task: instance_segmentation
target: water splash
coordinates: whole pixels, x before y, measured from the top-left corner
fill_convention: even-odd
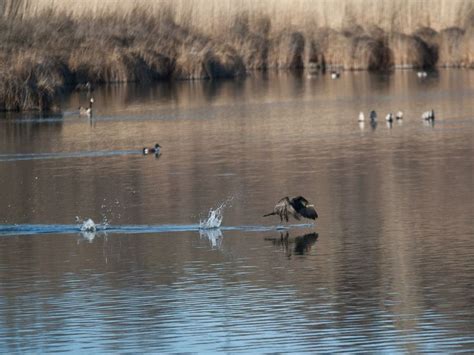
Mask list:
[[[235,198],[239,196],[235,195],[235,196],[228,197],[225,201],[220,204],[216,209],[211,208],[208,213],[207,219],[200,219],[199,224],[199,229],[205,229],[203,230],[211,229],[215,229],[220,228],[223,218],[223,212],[224,208],[228,207],[232,207],[232,203]]]
[[[81,232],[95,232],[97,231],[97,227],[95,223],[92,219],[88,218],[90,219],[84,220],[80,228]]]
[[[91,218],[82,219],[81,217],[77,216],[75,218],[79,231],[84,232],[89,232],[106,231],[107,229],[110,225],[109,221],[105,215],[102,215],[102,223],[100,223],[96,224]]]
[[[225,202],[215,209],[210,208],[207,219],[201,220],[200,219],[199,225],[199,229],[216,229],[220,227],[222,223],[223,217],[223,210],[226,206]]]

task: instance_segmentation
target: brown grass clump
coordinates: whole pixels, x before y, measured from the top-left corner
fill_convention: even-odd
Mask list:
[[[68,66],[74,77],[74,82],[81,83],[87,82],[104,83],[137,82],[150,82],[154,80],[164,80],[170,77],[174,67],[174,61],[170,58],[151,50],[133,48],[129,50],[120,48],[92,48],[86,47],[73,50],[70,55],[68,61]]]
[[[425,42],[418,37],[399,33],[392,33],[389,37],[388,44],[391,54],[393,65],[397,68],[423,68],[432,67],[435,63],[435,59],[433,58],[429,48]]]
[[[432,59],[433,64],[437,63],[439,54],[438,55],[439,49],[439,36],[438,32],[433,29],[429,27],[421,27],[414,31],[412,35],[425,43],[428,49],[429,55]]]
[[[270,68],[285,69],[304,69],[304,63],[305,38],[301,32],[286,30],[271,40],[271,47],[268,60]]]
[[[263,16],[251,20],[249,15],[246,13],[237,15],[230,29],[230,38],[227,39],[235,50],[241,55],[244,64],[247,69],[267,69],[269,66],[269,52],[271,44],[269,38],[271,26],[271,21],[269,17]],[[220,37],[220,41],[226,41],[226,38]]]
[[[64,84],[68,74],[66,66],[60,60],[35,54],[31,55],[22,53],[17,53],[13,57],[3,61],[0,68],[0,110],[5,111],[36,110],[49,110],[53,108],[53,100],[54,96]]]
[[[197,45],[189,49],[183,46],[179,52],[176,61],[176,67],[172,76],[177,79],[189,79],[193,80],[198,79],[232,78],[245,75],[245,66],[242,60],[232,48],[224,46],[215,48],[211,45],[206,45],[200,49]]]
[[[342,33],[328,28],[317,31],[315,37],[312,38],[309,50],[309,60],[322,68],[342,68],[348,70],[381,70],[389,68],[391,61],[389,51],[382,39],[376,39],[366,34],[360,26],[356,26],[355,28],[345,29]]]
[[[469,27],[466,31],[465,36],[464,34],[465,49],[467,53],[467,61],[466,65],[470,68],[474,69],[474,23],[473,25]]]
[[[466,31],[456,27],[450,27],[439,32],[439,65],[446,67],[456,67],[467,66],[471,63],[469,58],[473,56],[470,52],[470,47],[466,35]]]

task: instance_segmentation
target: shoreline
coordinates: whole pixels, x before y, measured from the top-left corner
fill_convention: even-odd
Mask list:
[[[385,31],[374,25],[355,25],[339,30],[322,27],[272,29],[271,18],[263,16],[251,20],[245,15],[236,18],[228,32],[208,35],[195,28],[176,23],[171,15],[163,13],[159,16],[138,10],[124,19],[114,16],[90,19],[79,18],[52,12],[21,19],[0,17],[0,83],[0,111],[49,111],[55,108],[55,97],[61,92],[77,86],[132,82],[145,83],[180,80],[209,80],[242,78],[255,71],[304,71],[315,74],[333,70],[389,72],[395,70],[417,69],[430,71],[439,68],[474,68],[474,26],[467,28],[451,27],[438,31],[423,26],[411,34]]]

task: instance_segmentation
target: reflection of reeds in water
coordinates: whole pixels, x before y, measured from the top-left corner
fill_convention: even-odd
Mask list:
[[[0,110],[51,109],[53,95],[66,84],[90,82],[144,82],[156,80],[234,77],[244,75],[247,69],[281,68],[285,69],[338,67],[348,69],[384,70],[393,67],[474,66],[474,3],[468,0],[408,1],[375,0],[293,1],[225,1],[182,0],[104,1],[94,0],[54,2],[50,0],[7,0],[0,3],[0,42]]]

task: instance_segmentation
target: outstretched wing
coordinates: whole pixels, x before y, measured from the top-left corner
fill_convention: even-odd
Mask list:
[[[299,213],[304,217],[310,219],[314,219],[318,218],[318,215],[313,205],[308,205],[308,206],[300,210]]]
[[[306,207],[309,203],[305,198],[301,196],[294,197],[296,198],[291,199],[291,203],[293,206],[297,211],[301,208],[302,208]]]
[[[309,203],[305,198],[301,196],[297,196],[290,201],[290,203],[298,214],[306,218],[313,219],[319,218],[318,217],[318,215],[313,205],[309,204]]]

